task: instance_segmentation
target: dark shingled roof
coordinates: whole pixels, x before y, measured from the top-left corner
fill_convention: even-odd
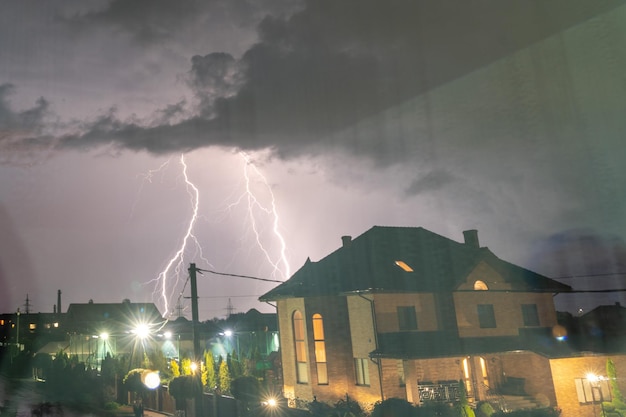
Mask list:
[[[164,321],[157,307],[152,303],[132,303],[128,301],[120,303],[95,303],[91,302],[86,304],[70,304],[66,317],[68,330],[79,332],[98,332],[104,330],[117,332],[129,329],[139,323],[153,324]]]
[[[428,292],[453,291],[482,260],[497,271],[512,286],[513,291],[566,292],[572,289],[568,286],[500,259],[488,249],[457,242],[420,227],[387,227],[375,226],[316,263],[308,260],[290,279],[260,297],[261,302],[284,298],[335,295],[358,291],[399,292]],[[413,268],[413,272],[405,272],[394,263],[401,259]]]

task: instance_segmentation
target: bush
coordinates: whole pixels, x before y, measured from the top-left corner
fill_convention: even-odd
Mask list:
[[[444,403],[432,402],[426,402],[425,404],[420,406],[416,408],[416,417],[431,417],[435,416],[440,417],[458,417],[458,413],[453,407],[449,405]]]
[[[117,402],[112,401],[105,403],[103,407],[104,409],[105,410],[117,410],[120,406]]]
[[[313,417],[326,417],[331,415],[333,408],[329,404],[315,400],[308,403],[307,402],[306,407],[309,411]]]
[[[499,411],[494,413],[491,417],[559,417],[561,413],[560,409],[554,408],[541,408],[543,409],[522,410],[518,410],[510,412],[505,412]]]
[[[234,397],[238,400],[245,402],[250,402],[257,401],[259,397],[260,393],[260,386],[258,381],[255,377],[249,376],[243,376],[237,378],[232,381],[231,386],[231,392]]]
[[[376,403],[370,417],[409,417],[416,416],[416,407],[411,403],[403,399],[397,398],[390,398]]]
[[[476,413],[476,417],[491,417],[495,412],[494,408],[493,407],[489,402],[483,401],[477,404],[476,410],[475,415]]]

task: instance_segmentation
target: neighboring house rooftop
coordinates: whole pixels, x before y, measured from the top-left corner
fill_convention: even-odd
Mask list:
[[[73,331],[84,332],[101,331],[106,328],[107,331],[119,331],[131,329],[141,323],[146,324],[152,324],[163,321],[163,319],[157,307],[152,303],[132,303],[125,299],[122,303],[95,303],[91,302],[84,304],[70,304],[66,317],[66,323],[68,330]]]
[[[420,227],[391,227],[375,226],[353,240],[344,235],[342,247],[317,262],[307,261],[290,279],[259,298],[263,301],[275,300],[283,298],[337,295],[353,292],[428,292],[453,291],[480,262],[484,262],[499,273],[505,281],[512,285],[513,291],[535,292],[569,292],[571,287],[500,259],[487,248],[479,246],[477,231],[465,231],[465,243],[457,242]],[[402,262],[403,269],[397,262]]]

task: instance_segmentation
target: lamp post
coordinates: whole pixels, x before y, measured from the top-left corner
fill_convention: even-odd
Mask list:
[[[102,359],[104,362],[104,360],[106,356],[106,344],[109,336],[108,333],[104,332],[100,334],[100,338],[102,341]]]
[[[605,379],[601,376],[599,376],[592,373],[588,373],[586,377],[590,384],[592,396],[592,400],[594,405],[596,401],[600,401],[601,411],[601,417],[605,417],[603,402],[603,395],[602,391],[601,382]],[[595,405],[594,406],[594,417],[595,415]],[[598,392],[598,396],[596,398],[596,392]]]

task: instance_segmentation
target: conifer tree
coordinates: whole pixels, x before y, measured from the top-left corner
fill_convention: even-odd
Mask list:
[[[181,375],[180,370],[181,372],[180,367],[177,361],[173,359],[170,362],[170,366],[172,374],[172,377],[177,377]]]
[[[229,369],[227,361],[222,361],[220,365],[219,372],[219,388],[222,394],[225,394],[230,392],[231,379],[231,375]]]
[[[184,375],[190,375],[192,374],[191,367],[191,359],[187,358],[183,358],[181,362],[181,374]]]
[[[609,380],[610,388],[613,399],[613,401],[624,405],[624,398],[619,387],[615,365],[612,359],[608,358],[606,365],[607,376]]]
[[[205,351],[204,355],[205,361],[205,368],[202,377],[204,386],[208,387],[209,390],[212,391],[217,387],[217,382],[216,366],[215,359],[211,351]]]

